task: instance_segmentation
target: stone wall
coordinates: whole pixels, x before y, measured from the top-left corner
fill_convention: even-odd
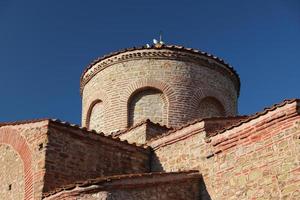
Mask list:
[[[102,131],[104,128],[104,107],[103,102],[99,101],[97,101],[93,104],[92,104],[90,109],[91,109],[89,113],[89,117],[87,120],[87,127],[90,129],[95,130],[98,132],[102,132]]]
[[[120,134],[120,135],[116,136],[118,137],[122,140],[126,140],[130,143],[144,144],[146,143],[147,133],[147,127],[146,123],[144,123],[140,125]]]
[[[172,132],[167,135],[157,139],[153,140],[148,143],[154,150],[154,155],[152,156],[151,171],[163,171],[172,172],[180,170],[203,169],[199,167],[206,161],[205,154],[205,147],[206,145],[204,141],[206,133],[205,132],[205,123],[202,121],[177,131]],[[200,172],[203,173],[203,171]]]
[[[113,134],[114,136],[119,138],[122,140],[127,140],[129,143],[146,144],[146,142],[172,129],[165,126],[159,125],[161,124],[151,122],[148,118],[146,121],[143,121],[128,129],[124,131],[118,132]]]
[[[86,131],[59,123],[51,122],[48,133],[48,140],[46,154],[46,174],[45,179],[46,185],[44,191],[45,192],[52,190],[55,188],[70,184],[75,182],[98,177],[122,174],[139,173],[149,172],[149,152],[147,149],[116,140],[109,137]]]
[[[173,129],[169,127],[168,127],[164,125],[163,127],[162,125],[155,123],[157,124],[150,122],[152,121],[147,121],[148,123],[147,122],[146,135],[146,139],[145,143],[146,142],[152,139],[153,138],[157,137]]]
[[[164,96],[161,91],[153,89],[145,89],[143,90],[138,92],[131,97],[130,98],[128,104],[128,119],[129,127],[130,127],[138,123],[147,119],[149,119],[154,122],[157,123],[164,125],[167,123],[167,102]]]
[[[270,109],[243,121],[232,128],[228,129],[208,138],[206,133],[204,124],[200,122],[177,131],[149,143],[154,149],[155,156],[153,156],[152,165],[152,170],[159,171],[173,171],[195,169],[199,170],[203,176],[206,187],[211,198],[215,200],[230,199],[300,199],[300,178],[299,174],[300,166],[299,160],[300,144],[300,124],[299,107],[297,102],[287,103],[287,104]]]
[[[80,198],[76,198],[79,200],[81,199],[92,200],[99,200],[98,196],[106,196],[102,199],[113,200],[150,200],[148,199],[155,200],[199,200],[199,184],[196,182],[175,182],[173,183],[164,184],[160,183],[159,185],[155,186],[127,189],[121,189],[113,191],[105,192],[101,192],[94,194],[82,194]]]
[[[153,49],[146,49],[133,52],[125,52],[95,64],[84,75],[85,78],[92,77],[83,87],[82,100],[82,124],[85,125],[88,118],[88,111],[92,103],[97,99],[103,101],[104,109],[104,132],[108,133],[112,131],[125,129],[132,125],[130,111],[130,99],[132,95],[144,89],[153,88],[162,93],[167,102],[167,118],[163,117],[162,123],[168,126],[177,127],[197,118],[205,116],[212,116],[208,113],[203,115],[203,112],[216,112],[215,107],[211,109],[199,110],[199,105],[202,99],[206,97],[211,97],[217,99],[223,106],[225,116],[234,116],[237,112],[237,99],[238,93],[236,83],[237,77],[222,64],[217,64],[215,61],[203,58],[187,52],[182,52],[179,50]],[[137,111],[137,118],[132,120],[137,122],[145,118],[143,113],[147,113],[148,118],[157,118],[153,121],[161,121],[161,119],[156,117],[157,113],[164,113],[164,111],[158,112],[154,102],[147,112],[142,109]],[[135,59],[125,56],[129,54],[152,55],[157,55],[154,59],[141,56]],[[108,67],[98,70],[106,63]],[[148,100],[144,107],[152,101]],[[164,55],[174,55],[174,57],[166,56]],[[142,99],[148,95],[140,97]]]
[[[45,200],[58,200],[62,199],[67,200],[135,200],[200,200],[201,175],[197,173],[185,172],[178,172],[176,173],[171,173],[157,174],[153,173],[149,174],[141,174],[116,177],[108,177],[103,180],[95,180],[88,183],[80,184],[72,186],[72,188],[66,191],[62,190],[55,193],[45,195]]]
[[[10,145],[0,144],[0,178],[1,182],[0,187],[0,199],[6,199],[23,200],[24,196],[25,183],[24,182],[24,176],[23,163],[20,157],[17,152],[13,150],[13,149]]]
[[[45,164],[45,148],[47,141],[47,129],[48,121],[38,120],[35,122],[20,122],[8,124],[0,124],[0,183],[0,199],[26,199],[24,200],[40,199],[42,194],[44,184]]]
[[[43,193],[65,185],[84,180],[109,175],[139,173],[149,172],[149,149],[147,149],[133,145],[102,135],[84,130],[79,127],[58,121],[52,120],[36,120],[32,121],[18,122],[6,124],[0,124],[0,195],[0,199],[6,199],[6,197],[13,197],[10,199],[23,199],[27,200],[40,199]]]

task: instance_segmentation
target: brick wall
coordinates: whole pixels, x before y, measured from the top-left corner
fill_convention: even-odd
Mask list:
[[[103,176],[119,174],[140,173],[149,172],[149,150],[117,140],[93,132],[89,132],[78,127],[57,121],[51,120],[37,120],[35,121],[19,122],[7,124],[0,124],[0,180],[1,184],[0,189],[0,199],[6,199],[6,196],[12,199],[23,199],[27,200],[40,199],[43,193],[74,182]]]
[[[79,129],[53,122],[50,125],[48,133],[48,141],[46,153],[46,167],[45,186],[44,193],[58,187],[79,181],[102,176],[106,176],[119,174],[123,174],[147,172],[149,171],[149,151],[141,147],[138,147],[94,133],[87,132]]]
[[[262,112],[259,117],[247,120],[233,128],[227,130],[209,138],[206,137],[205,125],[201,122],[192,125],[157,140],[149,142],[153,146],[155,155],[152,161],[152,170],[161,171],[171,171],[197,169],[202,173],[209,194],[212,199],[300,199],[300,178],[299,173],[300,165],[299,161],[300,143],[300,118],[297,103],[293,102],[277,108]]]
[[[144,123],[136,127],[133,127],[133,129],[131,129],[123,133],[118,136],[121,140],[126,140],[130,143],[144,144],[146,143],[147,133],[147,127],[146,123]]]
[[[99,200],[98,196],[106,196],[102,199],[127,200],[150,200],[148,199],[157,200],[199,200],[199,184],[193,180],[189,182],[177,182],[165,184],[161,183],[155,186],[151,186],[143,188],[125,189],[121,189],[113,191],[105,192],[102,191],[95,194],[83,194],[79,196],[82,196],[76,199],[81,200]]]
[[[153,138],[163,134],[171,130],[172,130],[172,128],[160,125],[161,124],[156,124],[150,121],[147,121],[146,134],[146,139],[145,143],[146,142],[150,140]]]
[[[96,132],[101,132],[103,130],[104,126],[104,106],[102,101],[96,101],[95,103],[91,105],[91,111],[89,113],[89,119],[87,120],[88,128],[91,129],[98,131]]]
[[[145,144],[147,144],[145,143],[153,138],[163,134],[171,129],[165,126],[159,125],[161,124],[151,122],[148,118],[146,121],[143,121],[128,129],[127,130],[115,133],[114,136],[119,138],[122,140],[126,140],[130,143]]]
[[[7,199],[13,197],[9,199],[22,199],[29,200],[41,198],[44,183],[45,165],[45,145],[47,142],[47,138],[46,134],[48,121],[38,121],[34,123],[8,124],[6,125],[0,124],[0,173],[1,179],[0,199]],[[9,190],[9,185],[11,185],[11,190]],[[3,195],[8,197],[4,198]]]
[[[175,56],[170,58],[158,55],[182,54],[183,52],[160,49],[150,49],[148,50],[136,50],[136,54],[157,54],[157,56],[153,59],[142,56],[136,59],[126,58],[126,55],[133,52],[125,52],[108,59],[95,64],[84,76],[88,76],[99,68],[105,63],[110,63],[109,66],[103,69],[93,76],[84,86],[82,97],[82,124],[85,125],[88,117],[88,111],[92,103],[97,99],[103,100],[104,108],[104,132],[108,133],[114,130],[122,130],[128,128],[129,123],[128,114],[128,101],[133,94],[142,89],[149,88],[154,88],[162,92],[167,102],[167,119],[165,124],[173,127],[177,127],[199,117],[199,105],[202,99],[206,97],[212,97],[218,100],[224,108],[226,116],[234,116],[237,112],[237,90],[235,82],[232,79],[233,74],[225,70],[223,66],[212,61],[208,61],[202,60],[193,54],[185,53],[189,60],[185,60]]]
[[[176,171],[181,170],[200,169],[201,164],[204,164],[205,160],[205,154],[204,150],[206,145],[204,141],[205,137],[204,127],[205,123],[202,121],[189,126],[183,129],[170,133],[170,134],[156,140],[150,141],[149,145],[154,149],[154,155],[152,156],[151,171]],[[200,172],[203,173],[203,171]]]
[[[147,89],[147,88],[143,90],[138,92],[131,97],[130,98],[128,103],[128,107],[129,127],[147,119],[150,119],[151,121],[165,125],[167,122],[167,103],[165,98],[163,94],[159,90],[151,89]]]
[[[90,183],[85,183],[83,186],[79,184],[74,186],[67,191],[56,192],[56,194],[51,194],[44,200],[58,200],[62,199],[67,200],[112,200],[110,199],[119,200],[165,200],[199,200],[200,192],[199,188],[201,187],[200,183],[201,179],[200,175],[186,172],[178,172],[180,173],[168,174],[141,174],[117,177],[107,177],[109,181],[103,180],[95,180]]]
[[[225,115],[225,111],[223,105],[216,99],[212,97],[207,97],[205,98],[199,102],[199,106],[197,110],[198,112],[198,117],[200,118],[217,117],[224,117]]]

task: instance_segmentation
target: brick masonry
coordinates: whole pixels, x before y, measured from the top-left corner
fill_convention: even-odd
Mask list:
[[[92,76],[88,82],[84,85],[82,95],[82,125],[86,125],[90,114],[88,112],[93,102],[99,100],[103,101],[104,107],[104,127],[102,131],[109,133],[113,131],[126,129],[132,125],[132,117],[137,123],[142,119],[149,118],[168,126],[177,127],[199,117],[219,115],[230,116],[236,115],[237,111],[237,99],[238,93],[236,84],[232,79],[232,73],[224,70],[225,66],[220,65],[216,67],[216,63],[211,60],[207,61],[194,55],[195,54],[185,52],[185,56],[189,56],[189,60],[183,60],[179,57],[168,58],[157,56],[153,59],[141,56],[138,58],[122,58],[122,56],[126,56],[129,52],[124,52],[119,55],[99,61],[92,66],[84,75],[84,77],[95,71],[104,63],[111,62],[110,66],[103,69]],[[156,54],[182,54],[181,50],[149,49],[137,50],[130,53],[143,55],[151,53]],[[161,92],[166,100],[164,104],[157,96],[148,94],[151,88]],[[209,101],[204,101],[206,110],[199,111],[199,106],[201,106],[201,101],[206,97],[211,97]],[[138,96],[139,101],[130,98],[138,91],[149,95],[143,96]],[[132,103],[136,104],[136,115],[132,114]],[[153,101],[155,102],[149,111],[147,105]],[[168,115],[165,117],[165,108]],[[113,60],[124,59],[121,61],[115,61]],[[216,103],[221,106],[215,107]],[[212,108],[206,108],[212,106]]]
[[[82,116],[82,127],[57,120],[48,119],[6,123],[0,123],[0,199],[74,199],[151,199],[155,200],[182,199],[222,200],[227,199],[300,199],[300,100],[287,100],[250,116],[237,116],[237,99],[239,91],[239,78],[232,68],[223,61],[211,55],[190,49],[162,46],[127,50],[112,54],[96,61],[84,72],[81,81],[81,88],[83,105]]]
[[[219,117],[224,117],[225,115],[225,110],[223,106],[219,101],[214,98],[210,97],[207,97],[203,99],[199,102],[199,105],[197,109],[198,113],[198,118]]]
[[[89,133],[76,128],[65,127],[58,123],[51,123],[48,130],[48,140],[46,152],[46,171],[45,180],[46,184],[44,190],[46,192],[58,187],[78,181],[104,176],[135,173],[149,172],[149,151],[141,147],[138,147],[122,142],[94,133]],[[60,164],[57,164],[58,160]]]
[[[300,143],[300,126],[299,101],[294,102],[270,111],[258,117],[241,124],[228,130],[222,131],[215,136],[207,137],[209,135],[205,130],[205,122],[202,121],[186,127],[173,133],[149,142],[149,145],[154,148],[154,154],[152,162],[152,170],[159,171],[198,170],[203,174],[204,181],[211,199],[300,199],[300,178],[299,173],[300,165],[299,161]]]
[[[175,173],[155,173],[113,177],[109,177],[102,179],[95,180],[89,183],[84,183],[71,186],[63,190],[59,190],[51,194],[45,194],[45,200],[59,200],[63,199],[76,200],[127,200],[172,200],[189,200],[200,199],[200,193],[199,189],[202,179],[198,172],[177,172]]]
[[[128,131],[124,132],[116,137],[120,138],[122,140],[126,140],[131,143],[144,144],[146,143],[147,139],[147,127],[146,123],[145,123],[138,126],[134,127]]]
[[[46,142],[47,122],[44,121],[40,122],[18,125],[10,125],[0,126],[0,143],[1,147],[9,148],[7,154],[2,151],[1,155],[0,160],[4,159],[9,162],[14,163],[12,166],[7,164],[3,164],[1,160],[1,166],[5,167],[6,172],[10,172],[16,175],[15,177],[15,181],[20,180],[20,188],[16,189],[16,182],[12,182],[12,180],[9,175],[5,175],[6,179],[1,179],[1,183],[2,187],[0,193],[0,194],[9,195],[8,187],[11,185],[11,191],[20,191],[20,193],[14,193],[14,199],[23,198],[21,197],[23,194],[24,199],[28,200],[35,199],[39,199],[42,194],[44,182],[45,164],[45,155],[44,146]],[[2,195],[1,199],[5,199]],[[2,170],[0,174],[4,173]],[[16,168],[13,168],[15,164]],[[19,170],[21,166],[22,170]],[[15,158],[15,160],[11,159]]]
[[[159,125],[161,124],[151,122],[149,119],[145,121],[143,121],[130,128],[125,131],[122,131],[114,133],[113,135],[115,138],[119,138],[122,140],[126,140],[131,143],[144,144],[148,141],[170,130],[171,130],[171,128],[164,126]]]
[[[3,199],[12,195],[14,199],[23,199],[27,200],[36,199],[41,199],[42,194],[59,187],[87,179],[113,175],[149,172],[150,168],[149,163],[149,149],[129,144],[94,132],[90,132],[85,129],[80,129],[79,127],[53,120],[36,120],[38,121],[21,122],[6,124],[0,124],[0,146],[1,176],[0,198]],[[4,174],[5,171],[10,174]]]
[[[87,123],[86,123],[88,128],[91,129],[95,130],[99,132],[100,132],[103,130],[104,126],[104,106],[102,101],[97,101],[92,104],[88,113],[89,118],[87,119]]]
[[[163,93],[158,90],[150,89],[145,88],[145,89],[132,95],[128,103],[128,122],[130,127],[142,121],[149,119],[153,122],[158,123],[165,125],[167,122],[167,103],[166,98],[165,98]]]
[[[101,186],[99,190],[95,190],[93,194],[80,190],[75,189],[71,196],[64,196],[69,199],[107,199],[111,198],[146,199],[173,199],[175,195],[179,199],[197,199],[199,195],[204,199],[299,199],[300,178],[299,174],[300,126],[300,100],[290,100],[255,115],[246,117],[214,118],[198,120],[174,130],[170,130],[147,121],[129,131],[133,131],[146,124],[151,124],[152,128],[147,130],[166,130],[146,143],[152,147],[152,155],[147,149],[126,143],[102,134],[89,131],[74,125],[52,120],[0,125],[1,159],[5,159],[5,163],[13,162],[16,168],[8,169],[7,165],[2,166],[1,170],[10,170],[16,177],[5,176],[1,189],[0,194],[9,197],[8,186],[12,183],[12,189],[18,189],[13,198],[20,199],[24,194],[24,199],[40,199],[42,195],[55,193],[59,188],[74,188],[72,184],[83,181],[83,185],[92,183],[86,179],[101,179],[110,180],[112,175],[124,177],[144,177],[139,173],[160,172],[173,172],[193,170],[197,170],[202,174],[203,183],[195,183],[197,187],[184,184],[180,182],[164,184],[160,183],[153,187],[147,187],[141,182],[128,191],[124,182],[119,182],[118,189],[105,189]],[[150,175],[152,183],[158,181],[159,177],[154,177]],[[133,184],[134,181],[125,178],[128,184]],[[195,187],[199,189],[191,193],[186,191],[194,191]],[[160,196],[154,196],[159,192]],[[62,192],[65,195],[71,194]],[[17,182],[19,187],[15,187]]]

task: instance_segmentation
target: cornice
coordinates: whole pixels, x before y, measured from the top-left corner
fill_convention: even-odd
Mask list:
[[[94,61],[86,68],[81,77],[80,86],[80,93],[82,94],[84,86],[98,73],[108,67],[120,63],[134,60],[147,59],[154,59],[177,60],[187,62],[199,63],[203,66],[215,69],[228,76],[228,75],[235,85],[236,89],[239,95],[240,85],[240,80],[238,75],[236,71],[228,64],[224,62],[224,60],[210,54],[204,52],[189,48],[185,48],[181,46],[176,46],[164,45],[161,47],[154,47],[156,46],[148,47],[141,47],[121,50],[99,58]]]

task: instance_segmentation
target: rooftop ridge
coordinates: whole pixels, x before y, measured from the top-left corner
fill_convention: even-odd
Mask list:
[[[72,184],[67,185],[57,188],[54,190],[49,192],[43,193],[42,197],[45,198],[51,196],[60,192],[73,190],[77,187],[83,187],[81,188],[88,187],[94,185],[99,185],[104,183],[108,183],[116,180],[127,179],[136,179],[146,177],[160,176],[185,175],[197,175],[197,177],[201,176],[201,175],[198,170],[187,170],[187,171],[167,172],[155,172],[145,173],[133,174],[117,175],[102,177],[97,178],[93,179],[89,179],[85,181],[78,181]],[[191,176],[187,177],[185,178],[194,178]]]
[[[110,135],[106,135],[102,132],[98,132],[94,130],[88,129],[86,127],[78,126],[80,125],[70,123],[66,121],[58,120],[60,119],[48,118],[41,118],[39,119],[25,120],[9,122],[4,122],[0,123],[0,127],[5,126],[13,126],[18,125],[35,123],[39,122],[46,121],[59,124],[64,126],[69,127],[80,130],[89,132],[89,133],[98,135],[112,140],[120,142],[126,144],[142,149],[146,149],[149,148],[143,145],[140,145],[136,143],[130,143],[126,140],[122,140],[119,138],[114,138],[114,137]]]
[[[0,127],[5,126],[13,125],[17,125],[26,124],[39,122],[44,121],[48,121],[52,119],[50,118],[36,118],[38,119],[24,120],[15,121],[7,122],[0,122]]]
[[[162,125],[159,123],[152,122],[150,119],[145,119],[147,120],[142,120],[142,121],[126,129],[118,131],[114,133],[113,132],[113,137],[116,137],[125,133],[127,133],[127,132],[139,127],[145,124],[149,124],[153,125],[157,127],[163,128],[167,130],[168,128],[168,130],[172,130],[174,128],[170,127],[166,126],[167,125]]]
[[[88,129],[85,127],[80,126],[76,124],[70,124],[69,122],[63,121],[56,119],[51,119],[50,122],[58,123],[58,124],[73,128],[78,129],[85,131],[87,131],[89,133],[95,134],[106,138],[115,141],[120,142],[124,144],[130,145],[141,149],[147,149],[148,147],[141,145],[140,145],[136,143],[130,143],[126,140],[122,140],[119,138],[115,138],[111,135],[106,135],[102,132],[96,132],[98,131]]]
[[[235,128],[240,126],[245,123],[252,121],[252,120],[264,115],[271,111],[275,110],[276,109],[295,102],[300,102],[300,99],[295,98],[293,99],[284,99],[282,102],[274,104],[273,105],[269,107],[265,107],[262,112],[257,112],[251,115],[247,118],[240,121],[234,124],[233,125],[221,130],[214,132],[216,133],[210,134],[208,138],[224,133],[224,132]],[[209,142],[209,139],[206,141]]]
[[[147,144],[158,139],[165,137],[185,128],[200,122],[202,122],[206,120],[212,121],[214,120],[227,119],[240,118],[242,119],[249,116],[245,115],[241,115],[243,116],[236,116],[220,117],[203,118],[196,119],[191,121],[187,123],[182,126],[175,128],[163,134],[153,138],[148,141]]]
[[[165,44],[159,47],[158,47],[154,45],[150,46],[151,47],[143,46],[135,47],[122,49],[102,56],[97,58],[90,63],[85,69],[82,73],[80,79],[80,94],[82,94],[82,92],[84,85],[90,80],[89,78],[91,77],[87,77],[88,81],[83,81],[85,75],[88,71],[90,69],[96,64],[104,60],[123,53],[128,52],[139,50],[175,50],[193,54],[196,55],[200,55],[212,59],[218,63],[225,66],[232,74],[234,74],[237,79],[238,83],[237,89],[239,94],[240,86],[240,79],[238,74],[234,68],[229,64],[222,59],[209,53],[199,50],[191,48],[187,48],[183,46],[177,45],[165,45]],[[112,61],[110,60],[110,62],[114,62]]]
[[[147,142],[147,144],[151,143],[151,142],[156,140],[167,136],[172,134],[191,125],[207,120],[227,119],[234,118],[241,118],[241,120],[235,123],[234,124],[223,129],[215,132],[209,135],[207,138],[209,138],[219,134],[223,133],[228,130],[232,129],[250,121],[268,113],[268,112],[280,107],[284,106],[284,105],[292,103],[298,101],[300,101],[300,99],[295,98],[293,99],[286,99],[279,103],[273,105],[269,107],[264,108],[263,111],[259,112],[257,112],[249,116],[245,115],[239,116],[220,117],[206,118],[200,118],[189,122],[184,125],[177,128],[171,130],[163,134],[153,138]],[[209,141],[209,140],[210,139],[206,140]]]

